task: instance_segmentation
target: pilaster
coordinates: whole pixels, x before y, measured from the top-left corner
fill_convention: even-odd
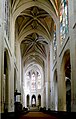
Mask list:
[[[50,77],[51,75],[50,75],[50,48],[49,48],[49,50],[48,50],[48,109],[50,109]],[[50,47],[50,46],[49,46]]]
[[[1,36],[2,26],[2,21],[1,16],[2,18],[1,12],[1,8],[2,4],[0,0],[0,114],[1,112],[1,60],[2,62],[1,57],[2,51],[1,53],[2,45],[2,40]]]
[[[21,57],[20,48],[20,44],[17,40],[16,43],[16,61],[18,70],[17,71],[17,89],[20,93],[21,89]]]
[[[2,1],[0,1],[0,114],[1,112],[1,86],[2,88],[1,83],[1,68],[2,58],[1,60],[2,54]]]
[[[50,109],[53,110],[54,110],[53,107],[54,95],[53,97],[54,92],[53,91],[53,48],[52,43],[51,41],[50,50]]]
[[[58,111],[65,111],[66,110],[65,107],[65,102],[63,92],[64,87],[63,89],[62,79],[61,70],[61,68],[60,70],[61,64],[59,55],[60,49],[60,24],[59,19],[56,25],[56,31],[57,45],[57,76],[58,82],[57,80],[58,84]]]
[[[46,110],[48,110],[48,82],[45,82],[46,92]]]
[[[4,112],[4,103],[3,90],[3,81],[4,77],[3,72],[3,45],[4,41],[3,43],[4,39],[4,36],[3,38],[4,32],[4,8],[3,10],[4,4],[4,0],[1,0],[0,3],[0,111],[1,113]]]
[[[14,67],[15,63],[14,65],[15,60],[14,51],[14,46],[15,36],[14,32],[15,34],[15,25],[14,27],[15,24],[13,20],[13,18],[10,19],[11,27],[10,25],[11,32],[10,33],[11,47],[11,52],[12,54],[10,58],[11,66],[10,79],[10,85],[9,83],[10,87],[9,91],[10,89],[10,95],[9,93],[10,99],[11,104],[9,105],[10,107],[9,112],[13,112],[14,110]]]
[[[70,41],[70,52],[71,66],[71,111],[74,111],[72,112],[76,111],[76,1],[74,0],[71,1],[71,0],[69,2],[69,27]]]

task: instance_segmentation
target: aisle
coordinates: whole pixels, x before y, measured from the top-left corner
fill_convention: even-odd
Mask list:
[[[45,114],[41,112],[30,112],[25,115],[23,115],[19,118],[22,119],[59,119],[55,117],[47,114]]]

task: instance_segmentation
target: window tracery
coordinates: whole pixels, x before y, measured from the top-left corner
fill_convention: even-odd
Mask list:
[[[57,56],[57,46],[56,33],[56,25],[54,25],[54,30],[53,43],[53,61],[55,61]]]
[[[9,20],[10,22],[10,11],[9,4],[9,0],[5,0],[5,13],[4,17],[5,25],[5,34],[9,41],[9,26],[10,28],[9,24],[10,26]]]
[[[39,73],[37,77],[38,81],[38,89],[41,89],[41,75]]]
[[[60,41],[62,46],[64,39],[65,39],[68,32],[68,23],[69,25],[68,16],[68,0],[61,0],[60,14]]]
[[[30,88],[30,77],[29,72],[26,76],[26,86],[27,88],[25,89],[29,90]]]
[[[25,88],[29,91],[36,92],[36,91],[41,89],[41,74],[38,72],[32,72],[29,76],[29,73],[26,77],[26,87],[28,88]]]
[[[32,76],[31,83],[31,87],[32,91],[35,91],[36,89],[36,82],[35,73],[33,71]]]

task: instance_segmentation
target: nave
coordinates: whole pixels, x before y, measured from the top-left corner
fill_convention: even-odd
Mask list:
[[[31,112],[30,108],[32,107],[36,107],[44,109],[43,112],[46,113],[52,114],[61,119],[73,118],[73,117],[76,112],[76,0],[0,0],[0,115],[3,115],[0,119],[5,116],[5,119],[15,119],[14,114],[25,115],[21,117],[20,115],[19,117],[23,118],[27,117],[30,118],[27,114],[25,117],[26,112],[23,113],[24,109],[29,109],[27,110]],[[22,112],[19,114],[18,110]],[[40,115],[40,111],[39,109],[39,113]]]
[[[6,112],[3,114],[1,114],[1,118],[0,119],[74,119],[76,115],[76,112],[71,112],[61,111],[49,110],[51,109],[46,110],[46,106],[45,108],[31,107],[29,109],[27,108],[22,109],[24,110],[20,110],[18,107],[18,111],[16,108],[15,112],[9,112],[11,113]]]
[[[22,119],[59,119],[57,117],[49,115],[50,114],[46,114],[42,112],[30,112],[25,115],[23,115],[19,118]]]

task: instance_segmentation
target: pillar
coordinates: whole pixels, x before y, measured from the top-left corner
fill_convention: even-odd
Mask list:
[[[9,112],[14,112],[14,63],[15,59],[14,54],[14,44],[15,36],[14,32],[15,34],[15,29],[14,25],[15,25],[13,18],[11,16],[10,20],[10,24],[11,24],[10,28],[11,30],[10,34],[11,48],[10,47],[11,51],[11,59],[10,57],[11,66],[10,79],[10,84],[9,82],[10,87],[9,91],[10,89],[9,93],[10,92],[9,96],[10,94],[10,104],[11,102]]]
[[[36,106],[38,106],[38,95],[36,93]]]
[[[20,91],[21,87],[20,88],[21,82],[21,56],[20,49],[20,45],[19,41],[16,41],[16,59],[18,71],[17,72],[17,90]]]
[[[26,104],[25,102],[26,98],[25,99],[26,96],[24,86],[25,88],[25,68],[23,68],[23,74],[22,87],[21,98],[22,98],[21,101],[24,108]]]
[[[32,106],[31,103],[31,99],[32,97],[30,92],[30,108]]]
[[[41,107],[44,107],[44,74],[43,76],[44,72],[44,69],[41,73],[42,80],[41,85],[42,86],[41,93]]]
[[[0,11],[0,68],[1,66],[1,40],[2,42],[1,37],[1,33],[2,27],[1,29],[2,24],[1,17],[1,9]],[[0,69],[0,114],[1,112],[1,67]],[[0,9],[2,5],[1,2],[0,0],[0,2]]]
[[[50,72],[50,52],[52,51],[49,50],[50,48],[48,50],[48,107],[50,110],[50,75],[51,77]],[[49,47],[50,47],[50,46],[49,45]]]
[[[69,2],[69,27],[70,41],[70,52],[71,66],[71,111],[74,111],[72,112],[76,111],[76,1],[74,0],[71,1],[71,0]]]
[[[52,58],[53,54],[53,48],[52,43],[51,41],[50,50],[50,109],[53,110],[53,56]]]
[[[47,57],[45,65],[45,81],[46,95],[46,109],[47,111],[49,107],[50,109],[50,52],[48,46],[47,49]]]
[[[41,106],[43,109],[44,105],[44,98],[43,93],[44,95],[44,89],[42,87],[41,99]]]
[[[62,81],[61,68],[60,70],[61,65],[60,58],[59,54],[61,49],[60,46],[60,26],[59,17],[58,20],[56,24],[56,31],[57,45],[57,72],[58,86],[58,111],[65,111],[66,110],[65,107],[66,102],[65,101],[63,93],[64,89],[63,86]]]
[[[2,74],[3,70],[2,72],[3,66],[3,39],[4,41],[3,36],[3,15],[4,17],[3,13],[4,15],[3,8],[3,2],[5,1],[1,0],[0,1],[0,113],[3,112],[3,100],[2,89],[2,85],[3,75]]]

